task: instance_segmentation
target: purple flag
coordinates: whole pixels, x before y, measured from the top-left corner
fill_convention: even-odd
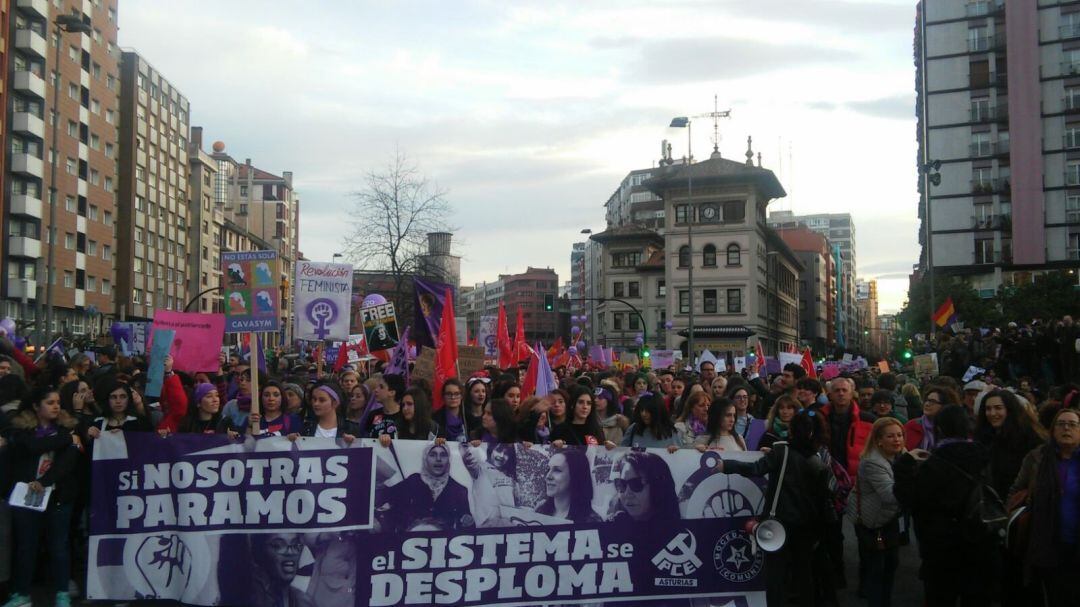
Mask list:
[[[371,418],[377,411],[381,411],[383,409],[382,404],[378,401],[376,399],[374,390],[372,390],[359,423],[361,435],[365,437],[369,434],[369,427]]]
[[[445,298],[446,289],[450,289],[452,296],[456,299],[457,293],[453,286],[446,284],[414,278],[415,319],[414,326],[417,332],[414,336],[418,349],[422,346],[435,347],[435,342],[439,331]]]
[[[391,354],[391,358],[384,370],[385,374],[401,375],[407,387],[410,382],[408,362],[409,359],[408,354],[409,349],[408,342],[411,327],[407,327],[401,336],[398,343],[393,349]]]
[[[548,360],[542,345],[538,342],[536,345],[536,356],[539,361],[537,372],[536,389],[535,395],[540,397],[545,396],[555,391],[558,387]]]

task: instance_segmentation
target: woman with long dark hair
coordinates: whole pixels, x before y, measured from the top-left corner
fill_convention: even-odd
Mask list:
[[[535,509],[538,513],[571,521],[576,523],[589,522],[598,522],[603,519],[592,509],[593,487],[589,464],[585,451],[581,449],[563,449],[554,451],[548,463],[548,471],[545,477],[545,493],[548,498]]]
[[[427,393],[424,389],[414,387],[405,391],[401,401],[401,422],[398,427],[397,438],[411,440],[433,440],[438,436],[439,426],[431,419],[431,404]]]
[[[568,414],[568,420],[553,429],[551,437],[553,446],[561,448],[567,445],[580,446],[600,444],[606,442],[595,413],[594,401],[592,393],[586,386],[576,386],[573,391],[571,399],[573,403],[572,414]]]
[[[1049,438],[1044,445],[1030,452],[1024,459],[1021,470],[1013,486],[1009,501],[1028,505],[1030,513],[1030,536],[1024,555],[1024,579],[1041,585],[1046,605],[1053,607],[1070,607],[1080,604],[1080,587],[1073,578],[1080,569],[1080,410],[1063,408],[1057,411],[1051,421]]]
[[[436,426],[437,436],[453,442],[468,442],[469,429],[465,407],[466,389],[457,378],[449,378],[444,382],[442,389],[443,407],[431,416]]]
[[[76,474],[78,458],[83,445],[75,430],[76,420],[60,406],[59,392],[47,385],[42,385],[30,392],[24,400],[20,412],[13,420],[9,464],[13,481],[28,483],[28,494],[40,495],[50,486],[53,490],[45,511],[41,512],[27,508],[12,508],[11,515],[16,547],[21,558],[16,559],[12,586],[13,592],[8,605],[30,605],[30,589],[37,559],[39,541],[43,531],[48,540],[48,555],[57,605],[70,605],[68,588],[71,575],[69,538],[74,502],[79,494]]]
[[[934,421],[937,415],[945,406],[959,404],[961,399],[955,390],[944,386],[932,385],[927,388],[921,400],[922,404],[923,416],[910,420],[904,425],[906,446],[907,450],[921,449],[928,451],[933,449],[936,443],[936,437]]]
[[[1016,395],[1008,390],[997,389],[986,394],[976,416],[975,439],[989,450],[990,458],[990,473],[993,487],[999,496],[1005,497],[1020,471],[1023,459],[1033,449],[1045,443],[1048,434],[1025,411]]]
[[[473,431],[473,440],[471,444],[478,446],[482,443],[511,443],[517,441],[517,430],[514,420],[514,411],[509,402],[503,399],[493,399],[485,407],[480,426]]]
[[[708,420],[705,432],[696,439],[694,446],[698,451],[703,452],[707,450],[724,451],[747,451],[746,444],[741,436],[735,432],[736,405],[725,397],[713,401],[708,410]]]
[[[478,376],[468,379],[465,385],[465,402],[464,411],[467,433],[471,433],[480,427],[484,409],[490,398],[491,379],[487,377]]]
[[[668,521],[680,520],[679,502],[670,468],[659,456],[648,452],[632,451],[623,456],[615,465],[616,478],[614,482],[616,494],[616,500],[613,505],[615,512],[613,520],[631,520],[635,522]]]
[[[513,410],[516,410],[520,404],[522,399],[522,394],[520,385],[515,381],[501,381],[495,385],[494,389],[491,396],[492,400],[497,399],[504,399],[510,404]]]
[[[683,438],[670,419],[667,409],[660,397],[653,395],[640,398],[635,408],[632,423],[624,435],[621,445],[638,448],[666,448],[671,452],[678,450],[683,442]]]
[[[236,429],[232,427],[230,420],[221,416],[221,400],[216,386],[209,383],[201,383],[196,385],[193,397],[194,406],[189,408],[188,415],[179,423],[178,433],[215,434],[228,434],[230,438],[236,438],[239,434]]]
[[[284,436],[301,431],[303,426],[299,417],[285,412],[284,407],[284,398],[281,386],[277,381],[272,380],[260,385],[260,413],[249,413],[248,422],[255,435],[266,436]]]
[[[708,434],[709,410],[712,400],[705,392],[695,392],[690,397],[685,408],[675,425],[676,429],[682,433],[684,442],[683,447],[692,447],[698,443],[697,439]]]
[[[91,438],[97,438],[102,431],[151,431],[152,427],[147,419],[140,415],[132,389],[126,384],[114,380],[102,389],[98,390],[96,400],[106,403],[102,416],[95,418],[92,425],[87,431],[87,435]]]

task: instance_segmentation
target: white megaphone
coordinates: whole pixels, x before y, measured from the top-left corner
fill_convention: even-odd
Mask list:
[[[780,550],[783,546],[786,540],[786,531],[782,524],[776,519],[768,519],[761,522],[755,526],[753,534],[755,541],[760,548],[766,552],[775,552]]]

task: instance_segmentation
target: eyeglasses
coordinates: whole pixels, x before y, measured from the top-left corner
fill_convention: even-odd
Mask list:
[[[1071,429],[1075,429],[1080,428],[1080,422],[1068,421],[1064,420],[1060,420],[1055,422],[1054,426],[1058,428]]]
[[[292,554],[301,554],[303,546],[302,542],[298,540],[291,542],[287,542],[281,539],[276,539],[267,543],[267,546],[275,553],[281,555]]]
[[[745,395],[734,396],[731,400],[748,400],[748,395],[743,394]]]
[[[444,395],[445,398],[459,398],[463,395],[462,394],[461,392],[456,391],[454,392],[445,392]]]
[[[934,399],[926,399],[925,401],[924,399],[924,404],[942,405],[943,403],[942,401]]]
[[[628,480],[620,479],[614,479],[614,484],[615,488],[618,493],[623,493],[627,491],[627,489],[635,493],[640,493],[646,485],[646,483],[642,477],[636,477]]]

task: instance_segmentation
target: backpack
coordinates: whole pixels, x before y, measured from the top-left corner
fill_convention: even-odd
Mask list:
[[[938,460],[946,463],[959,472],[971,482],[971,488],[964,500],[962,510],[957,521],[963,539],[977,545],[1003,546],[1008,535],[1009,514],[1003,501],[994,489],[983,479],[977,479],[952,462],[939,457]]]
[[[837,515],[842,515],[846,510],[848,498],[853,488],[854,484],[845,467],[837,459],[833,458],[827,449],[821,449],[818,454],[819,458],[831,472],[828,481],[828,487],[832,500],[833,507]]]

